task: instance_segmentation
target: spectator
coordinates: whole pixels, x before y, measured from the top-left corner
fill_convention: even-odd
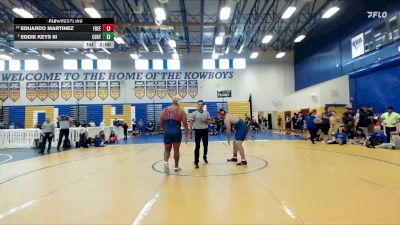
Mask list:
[[[60,147],[64,136],[63,150],[67,149],[69,146],[70,148],[69,133],[69,129],[71,125],[71,121],[70,117],[66,116],[61,116],[60,119],[59,123],[60,129],[59,137],[57,147],[57,151],[60,151]]]
[[[108,143],[113,144],[118,143],[119,141],[117,136],[114,131],[111,131],[108,141]]]
[[[291,128],[291,118],[289,114],[287,113],[286,112],[285,119],[285,128],[286,134],[290,134]]]
[[[106,142],[106,139],[105,134],[103,130],[102,129],[99,133],[100,137],[102,138],[103,142]]]
[[[100,130],[103,131],[105,130],[105,121],[104,118],[100,124]]]
[[[373,132],[374,124],[373,126],[373,122],[375,115],[374,117],[373,107],[368,107],[370,108],[367,108],[368,126],[368,132],[365,133],[371,133]]]
[[[368,128],[369,124],[368,119],[368,113],[366,108],[364,107],[359,110],[359,117],[357,125],[358,128],[362,129],[364,134],[368,133]]]
[[[324,112],[323,114],[322,112],[322,123],[321,127],[323,134],[323,139],[326,143],[328,141],[329,135],[328,137],[330,126],[330,118],[332,114],[328,109],[328,107],[325,107]]]
[[[366,146],[370,148],[375,148],[375,146],[378,146],[382,144],[387,142],[387,139],[383,131],[381,131],[381,127],[380,126],[376,126],[374,127],[374,131],[366,140]]]
[[[134,134],[136,129],[136,122],[134,118],[132,120],[132,134]]]
[[[354,120],[354,116],[350,108],[349,107],[348,111],[343,114],[343,119],[342,119],[345,131],[345,132],[349,133],[352,128],[355,124]]]
[[[260,129],[263,131],[266,131],[266,121],[264,117],[261,117]]]
[[[52,122],[51,122],[49,117],[46,117],[46,121],[42,124],[43,138],[41,149],[39,153],[40,154],[44,154],[46,143],[48,140],[48,146],[47,153],[50,154],[50,152],[53,136],[54,138],[55,128],[55,124]]]
[[[104,147],[104,141],[100,134],[96,134],[95,138],[94,139],[94,146],[97,147]]]
[[[280,115],[279,115],[277,119],[278,129],[280,131],[282,131],[283,130],[282,125],[282,119]]]
[[[331,142],[328,143],[331,144],[337,144],[342,145],[347,143],[347,135],[345,131],[344,132],[344,127],[342,126],[340,126],[337,133],[335,135],[335,140]]]
[[[331,141],[332,139],[332,138],[337,132],[340,126],[341,119],[340,121],[340,119],[337,115],[335,111],[332,111],[331,114],[329,121],[330,119],[330,128],[328,132],[328,136]]]
[[[128,124],[124,121],[122,126],[124,131],[124,139],[127,139],[128,131]]]
[[[140,134],[144,131],[143,130],[144,123],[142,119],[140,119],[138,123],[139,130]]]
[[[300,136],[302,136],[303,131],[304,127],[304,122],[303,115],[300,111],[297,116],[296,123],[295,129],[296,127],[296,133]]]
[[[385,128],[385,132],[387,136],[387,143],[390,143],[390,137],[391,132],[396,131],[396,126],[398,121],[399,123],[400,119],[400,115],[393,111],[394,110],[392,106],[388,106],[390,107],[387,107],[387,112],[382,114],[380,118]]]
[[[358,126],[360,114],[360,109],[357,109],[356,113],[353,118],[354,118],[355,126],[356,128]]]
[[[297,132],[297,124],[298,114],[296,113],[294,113],[294,116],[292,118],[292,128],[295,132],[296,134]]]
[[[317,135],[318,129],[316,124],[314,120],[316,119],[316,110],[314,110],[308,115],[306,125],[307,123],[307,128],[310,134],[310,139],[313,144],[315,144],[315,140]]]
[[[366,140],[366,136],[363,129],[362,128],[358,128],[355,134],[353,139],[351,140],[350,141],[351,144],[361,145],[365,145]],[[360,113],[360,118],[361,116],[361,111]]]

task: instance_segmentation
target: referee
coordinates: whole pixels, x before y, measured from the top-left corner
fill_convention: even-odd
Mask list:
[[[208,126],[212,121],[209,113],[203,109],[204,107],[204,102],[203,100],[199,100],[197,104],[197,109],[192,115],[192,121],[190,122],[189,131],[189,139],[193,138],[192,137],[192,129],[194,126],[195,132],[195,145],[196,143],[195,152],[195,161],[194,159],[195,168],[199,168],[200,143],[201,139],[203,142],[204,151],[203,158],[205,163],[208,163],[207,159],[208,141]]]

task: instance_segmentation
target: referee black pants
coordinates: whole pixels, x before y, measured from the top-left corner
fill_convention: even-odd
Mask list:
[[[208,145],[208,129],[195,129],[195,159],[194,161],[196,164],[199,163],[200,147],[200,142],[202,139],[203,143],[204,151],[203,155],[203,159],[207,159]]]
[[[391,139],[391,135],[390,133],[394,131],[396,131],[396,127],[385,127],[385,130],[387,138],[387,143],[390,143]]]

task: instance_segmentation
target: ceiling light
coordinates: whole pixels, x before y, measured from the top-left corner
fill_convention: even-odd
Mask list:
[[[283,14],[281,18],[283,19],[287,19],[291,17],[295,11],[296,9],[296,7],[291,6],[287,8]]]
[[[243,52],[244,44],[242,44],[238,51],[238,54],[241,54],[242,50]]]
[[[276,56],[277,59],[282,58],[285,56],[285,52],[279,52]]]
[[[43,53],[42,56],[43,57],[49,60],[55,60],[55,57],[49,54],[47,54]]]
[[[154,19],[159,20],[161,21],[166,20],[166,14],[164,9],[159,7],[154,9],[155,11],[156,18]]]
[[[171,39],[169,39],[167,43],[168,43],[168,45],[172,48],[176,48],[176,41]]]
[[[108,54],[110,54],[110,53],[106,48],[102,48],[102,50]]]
[[[300,35],[293,41],[297,43],[302,41],[305,37],[305,35]]]
[[[33,15],[24,9],[22,8],[15,8],[11,9],[14,10],[12,11],[24,18],[34,18]]]
[[[4,54],[1,54],[0,57],[0,59],[7,60],[12,60],[12,57],[9,56]]]
[[[253,52],[252,54],[251,52],[250,58],[253,59],[257,58],[259,54],[258,52]]]
[[[222,45],[223,43],[223,41],[224,37],[222,36],[217,36],[215,39],[215,44],[218,45]]]
[[[94,8],[90,7],[84,9],[88,15],[92,18],[101,18],[101,16],[98,11]]]
[[[218,59],[219,55],[217,53],[213,52],[212,55],[212,59]]]
[[[117,44],[125,44],[125,41],[120,37],[115,37],[114,40]]]
[[[340,10],[340,8],[336,7],[332,7],[326,11],[322,16],[323,19],[327,19],[334,15],[336,12]]]
[[[265,38],[262,39],[262,43],[264,44],[268,43],[272,40],[273,36],[271,35],[267,35],[263,37]]]
[[[173,53],[175,54],[172,54],[172,58],[175,59],[179,59],[179,55],[177,53]]]
[[[222,9],[221,7],[220,14],[220,20],[227,20],[229,18],[231,10],[230,7],[223,7]]]
[[[130,53],[130,57],[135,60],[139,59],[139,55],[136,53],[132,53],[131,55]]]
[[[94,60],[97,59],[97,56],[93,55],[95,54],[89,53],[85,55],[87,56],[87,57]]]

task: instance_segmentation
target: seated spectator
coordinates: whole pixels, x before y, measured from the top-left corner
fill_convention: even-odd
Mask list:
[[[119,140],[117,136],[114,131],[111,131],[110,135],[108,139],[108,143],[113,144],[118,143],[119,141]]]
[[[364,134],[364,129],[360,127],[361,128],[358,128],[355,134],[353,139],[351,140],[350,141],[351,144],[361,145],[365,145],[366,137],[365,132]]]
[[[104,146],[104,141],[100,134],[96,134],[95,138],[94,139],[94,146],[97,147],[104,147],[105,145]]]
[[[153,121],[149,121],[147,124],[146,130],[147,132],[147,134],[152,133],[156,132],[155,131],[155,125]]]
[[[400,132],[396,131],[392,131],[391,134],[391,138],[389,143],[383,143],[377,146],[376,147],[376,148],[393,149],[399,149],[400,147]]]
[[[319,128],[316,136],[316,140],[314,141],[323,141],[323,132],[321,128]]]
[[[337,144],[342,145],[347,143],[347,135],[345,131],[344,130],[344,126],[340,126],[338,132],[336,132],[335,136],[335,140],[327,143],[331,144]]]
[[[382,131],[380,126],[375,126],[374,128],[374,132],[371,134],[369,136],[366,140],[366,146],[369,148],[375,148],[375,146],[378,146],[384,143],[386,143],[386,136],[383,131]]]

